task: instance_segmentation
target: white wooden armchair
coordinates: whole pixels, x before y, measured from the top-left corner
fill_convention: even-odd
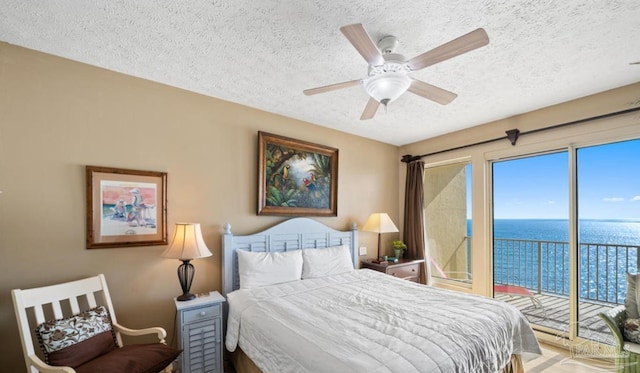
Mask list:
[[[106,372],[148,373],[171,372],[172,363],[181,352],[163,344],[167,333],[163,328],[157,327],[135,330],[124,327],[117,322],[104,275],[100,275],[72,282],[25,290],[17,289],[11,290],[27,371],[31,373],[42,372],[75,373],[89,372],[93,373]],[[158,337],[159,343],[128,345],[123,347],[121,334],[135,336],[154,334]]]

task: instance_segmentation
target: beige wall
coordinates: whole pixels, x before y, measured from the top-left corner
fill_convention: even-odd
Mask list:
[[[339,172],[338,217],[317,219],[337,229],[347,229],[352,221],[362,225],[370,213],[383,210],[398,222],[398,179],[399,157],[395,147],[235,104],[17,47],[0,42],[0,191],[0,306],[0,338],[3,348],[0,358],[1,371],[12,372],[24,371],[10,294],[12,288],[26,288],[81,278],[98,273],[106,274],[120,323],[133,328],[160,324],[172,334],[174,311],[172,298],[181,292],[175,271],[180,261],[161,259],[162,246],[86,250],[85,245],[85,192],[84,165],[93,165],[168,172],[168,224],[170,237],[176,221],[201,222],[205,239],[214,256],[195,261],[196,275],[192,291],[219,290],[221,286],[220,237],[223,223],[229,222],[234,232],[245,234],[264,229],[286,218],[256,215],[257,195],[257,131],[265,131],[339,148]],[[377,235],[363,232],[359,243],[369,247],[369,254],[375,254]],[[385,242],[395,239],[398,235],[384,235]]]
[[[514,116],[480,125],[464,130],[425,140],[406,145],[400,148],[400,154],[411,154],[416,155],[436,152],[487,140],[506,136],[505,131],[518,128],[523,133],[529,131],[569,122],[590,118],[602,115],[631,109],[640,106],[640,82],[633,84],[596,94]],[[511,144],[506,140],[476,148],[481,150],[510,148]],[[517,143],[521,144],[523,139],[533,135],[524,135]],[[462,153],[470,154],[469,150]]]

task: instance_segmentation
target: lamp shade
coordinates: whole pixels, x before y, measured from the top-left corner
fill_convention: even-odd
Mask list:
[[[364,231],[380,233],[385,233],[398,232],[398,229],[386,213],[372,213],[368,219],[362,229]]]
[[[212,254],[207,247],[203,239],[201,231],[200,224],[196,223],[176,223],[176,226],[173,238],[171,243],[161,255],[162,257],[175,259],[186,260],[211,256]]]

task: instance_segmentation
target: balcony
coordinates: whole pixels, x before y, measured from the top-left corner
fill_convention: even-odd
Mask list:
[[[494,283],[527,288],[543,306],[537,308],[528,297],[496,293],[495,298],[512,304],[519,308],[533,324],[567,332],[570,323],[569,280],[569,244],[565,242],[544,241],[496,238],[494,242]],[[585,338],[593,339],[603,342],[614,343],[611,335],[606,326],[600,319],[597,314],[624,303],[626,292],[626,271],[635,271],[639,268],[638,255],[639,246],[626,245],[581,243],[579,247],[579,304],[578,308],[579,322],[579,335]]]
[[[515,294],[496,293],[495,298],[512,304],[522,311],[529,321],[536,325],[561,331],[568,331],[570,322],[569,281],[569,246],[568,242],[496,238],[494,242],[494,284],[499,285],[507,285],[527,289],[543,307],[537,306],[529,297]],[[579,250],[579,303],[578,307],[579,323],[579,336],[613,345],[613,339],[608,329],[597,315],[602,312],[624,303],[626,292],[626,271],[634,272],[640,267],[638,253],[640,246],[634,245],[624,245],[581,243]],[[469,258],[471,253],[470,241],[467,237],[465,247]],[[443,273],[438,266],[435,276],[438,272]]]
[[[569,323],[569,304],[568,297],[562,297],[555,295],[540,294],[535,296],[542,304],[543,309],[533,307],[531,302],[527,299],[522,297],[516,297],[505,294],[496,294],[495,299],[507,302],[517,307],[535,327],[541,326],[559,331],[557,336],[561,336],[564,332],[568,332]],[[590,302],[579,302],[580,315],[579,329],[578,333],[580,337],[585,338],[612,345],[614,344],[613,336],[607,327],[597,314],[614,307],[612,305]]]

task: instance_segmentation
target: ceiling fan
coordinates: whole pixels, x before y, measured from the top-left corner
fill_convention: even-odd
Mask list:
[[[398,98],[407,90],[417,95],[444,105],[448,104],[458,96],[454,93],[408,76],[410,72],[419,70],[486,45],[490,42],[484,29],[479,28],[458,38],[408,60],[402,55],[394,53],[399,41],[393,36],[387,36],[381,39],[376,46],[362,24],[353,24],[339,28],[343,34],[369,64],[367,77],[360,79],[304,90],[305,95],[313,95],[350,87],[361,84],[370,97],[360,119],[365,120],[373,118],[380,104],[386,106]]]

